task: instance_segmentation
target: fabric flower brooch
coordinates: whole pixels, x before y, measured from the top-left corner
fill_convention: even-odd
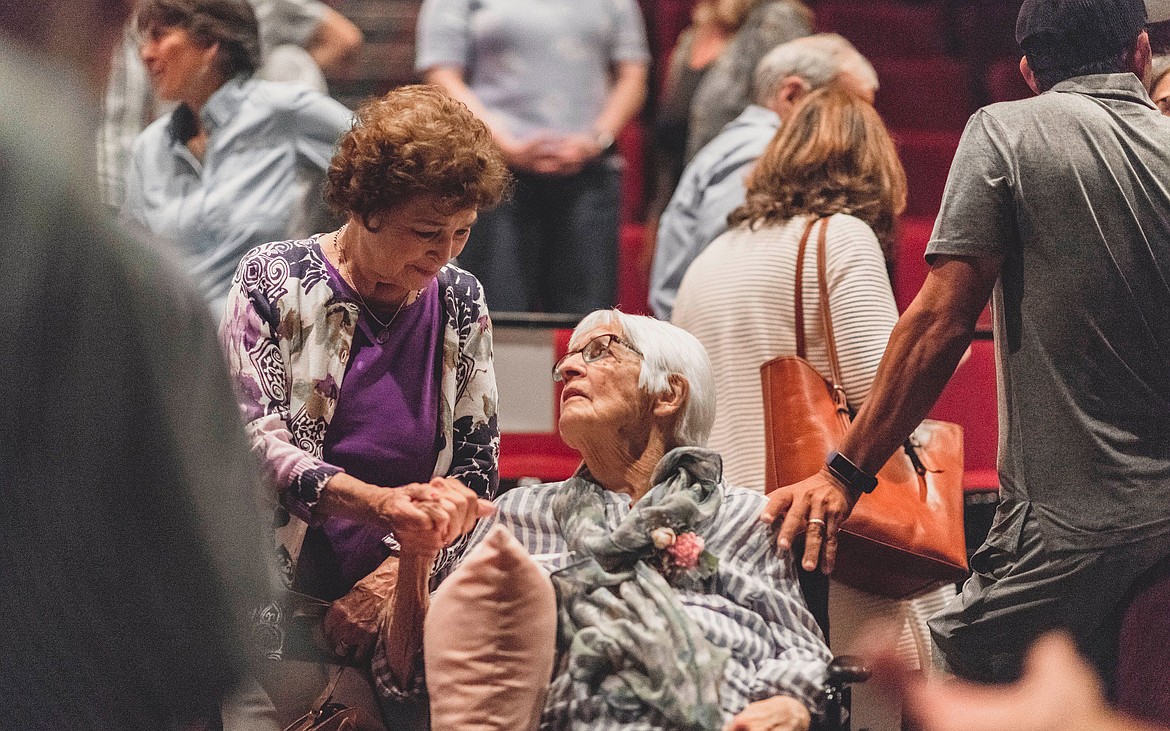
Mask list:
[[[705,540],[692,530],[681,527],[661,526],[650,530],[649,534],[653,548],[653,556],[648,560],[669,582],[674,583],[681,579],[692,580],[704,580],[714,575],[718,567],[718,558],[710,552],[705,550]]]

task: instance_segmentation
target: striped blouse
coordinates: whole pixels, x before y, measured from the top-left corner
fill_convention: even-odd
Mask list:
[[[767,529],[757,520],[765,499],[756,491],[719,485],[724,495],[720,510],[712,520],[700,528],[708,550],[719,558],[716,594],[679,590],[681,607],[695,620],[713,645],[730,650],[719,695],[726,720],[752,702],[781,694],[795,697],[816,713],[830,655],[817,625],[803,602],[790,553],[778,553]],[[560,483],[513,489],[496,500],[496,515],[480,521],[472,535],[468,552],[498,523],[510,528],[524,547],[552,572],[575,563],[552,513],[552,503]],[[606,717],[603,702],[598,698],[600,717],[591,728],[597,731],[655,731],[659,728],[649,718],[631,725]],[[631,508],[626,494],[603,491],[608,525],[614,529]],[[560,717],[568,699],[550,696],[546,700],[542,728],[554,726],[549,720]]]
[[[793,306],[797,248],[808,218],[800,216],[779,225],[752,230],[742,226],[721,235],[690,266],[679,290],[671,321],[694,334],[707,349],[715,374],[717,414],[708,447],[723,455],[725,479],[734,484],[764,490],[765,463],[762,395],[759,367],[773,357],[796,354],[796,333]],[[850,405],[855,411],[864,403],[898,314],[881,248],[872,230],[862,221],[845,213],[830,217],[826,245],[826,270],[834,332],[841,365],[843,384]],[[815,243],[819,225],[810,237],[803,273],[805,324],[809,362],[823,374],[829,374],[828,351],[819,317]]]

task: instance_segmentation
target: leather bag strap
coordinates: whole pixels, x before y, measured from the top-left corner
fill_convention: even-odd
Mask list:
[[[830,309],[830,302],[827,281],[826,247],[827,231],[829,218],[822,218],[817,244],[817,271],[821,321],[829,357],[831,385],[838,413],[848,425],[851,415],[844,390],[838,353],[836,345]]]
[[[835,387],[839,386],[841,382],[840,362],[836,345],[830,309],[830,302],[827,283],[826,262],[826,246],[828,219],[824,218],[818,237],[817,248],[817,271],[820,307],[820,314],[829,357],[831,374]]]
[[[342,676],[346,671],[346,665],[338,665],[333,671],[330,679],[326,686],[316,700],[314,704],[314,707],[318,712],[331,702],[336,687]]]
[[[796,273],[794,291],[794,307],[796,331],[796,343],[797,355],[802,358],[807,359],[803,301],[803,266],[808,240],[812,230],[818,219],[810,217],[799,243],[796,264]]]
[[[342,666],[335,669],[324,689],[307,712],[284,728],[284,731],[310,731],[319,727],[327,707],[331,703],[334,691],[346,667]]]

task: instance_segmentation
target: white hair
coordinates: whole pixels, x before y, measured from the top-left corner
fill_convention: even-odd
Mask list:
[[[848,73],[854,76],[864,85],[876,91],[878,87],[877,73],[867,59],[845,38],[835,33],[821,33],[796,39],[780,45],[768,52],[756,66],[753,80],[756,104],[768,107],[782,81],[787,77],[794,76],[806,82],[810,91],[823,87],[843,73]]]
[[[620,327],[625,338],[642,352],[643,356],[638,385],[647,393],[656,395],[668,392],[670,375],[679,375],[687,381],[689,395],[673,435],[675,446],[705,446],[715,419],[715,392],[712,364],[702,344],[690,333],[672,324],[651,317],[627,314],[615,309],[595,311],[584,317],[574,330],[572,340],[600,325],[614,324]]]

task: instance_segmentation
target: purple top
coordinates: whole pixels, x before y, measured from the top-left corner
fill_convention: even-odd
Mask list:
[[[323,442],[325,461],[370,484],[389,487],[431,480],[438,453],[438,415],[443,322],[438,282],[433,280],[415,302],[403,308],[385,330],[362,308],[336,407]],[[324,599],[335,599],[375,568],[389,555],[383,541],[385,531],[342,518],[329,518],[306,538],[305,550],[311,553],[314,570],[301,573],[313,586],[304,588]],[[323,255],[334,290],[360,304],[360,298]]]

